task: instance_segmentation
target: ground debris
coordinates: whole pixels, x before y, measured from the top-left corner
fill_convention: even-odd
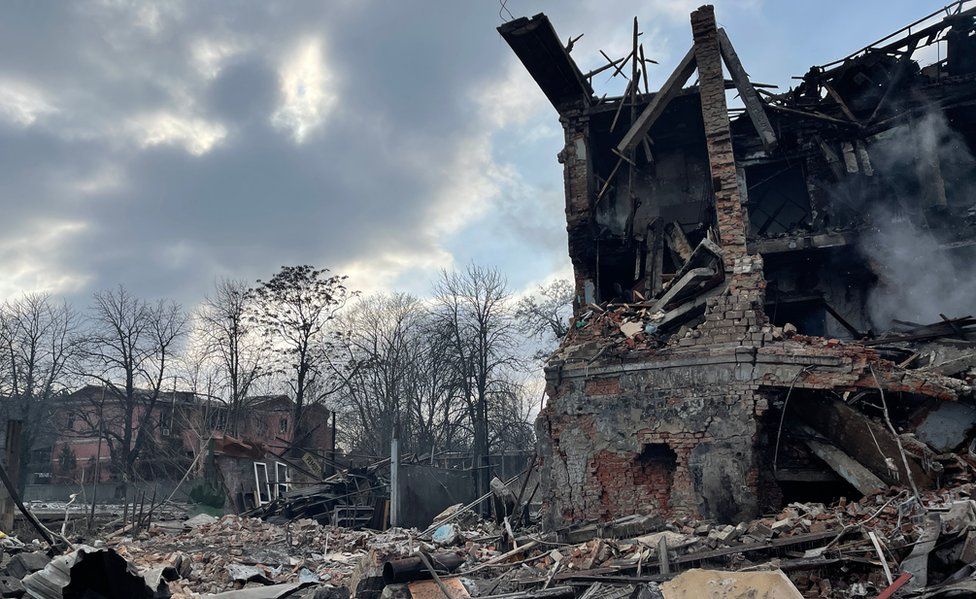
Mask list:
[[[38,588],[38,582],[56,579],[59,586],[94,584],[94,578],[72,567],[84,556],[96,556],[150,596],[184,598],[208,597],[318,597],[367,599],[449,597],[620,599],[633,596],[645,599],[701,596],[736,597],[751,591],[755,597],[839,597],[874,596],[894,585],[920,593],[967,588],[976,562],[976,484],[924,492],[919,500],[907,489],[893,487],[855,501],[840,500],[830,505],[797,501],[755,520],[730,525],[691,518],[632,515],[601,523],[583,523],[557,532],[545,532],[537,525],[520,528],[514,538],[505,527],[483,519],[450,524],[450,537],[409,529],[392,529],[382,532],[326,526],[308,518],[282,523],[232,515],[186,520],[183,527],[153,525],[133,536],[119,535],[70,550],[47,565],[48,555],[11,542],[3,563],[4,589]],[[700,595],[703,584],[713,593]],[[61,596],[42,592],[34,597]]]

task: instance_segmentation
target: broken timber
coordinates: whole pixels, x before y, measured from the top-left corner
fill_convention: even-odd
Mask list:
[[[695,49],[693,46],[682,59],[665,83],[641,113],[616,147],[616,153],[621,156],[626,155],[637,146],[663,112],[671,100],[680,92],[682,87],[696,69]]]
[[[777,145],[777,140],[775,134],[758,95],[739,59],[724,29],[720,28],[717,30],[721,54],[744,104],[748,115],[761,139],[766,154],[771,156]]]

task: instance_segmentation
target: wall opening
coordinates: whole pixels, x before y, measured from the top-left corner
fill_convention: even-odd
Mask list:
[[[838,501],[842,498],[855,502],[864,496],[855,488],[841,478],[832,476],[823,470],[821,479],[807,480],[798,479],[794,480],[778,480],[779,486],[782,493],[782,503],[786,505],[793,502],[799,502],[804,503],[815,502],[829,505]]]
[[[667,508],[674,476],[677,464],[677,455],[666,443],[649,443],[644,445],[641,452],[634,458],[635,466],[632,470],[635,486],[643,486],[648,489],[651,496],[657,500],[658,508],[663,509]]]
[[[767,311],[773,324],[777,326],[783,326],[788,323],[794,324],[800,334],[815,336],[823,336],[826,332],[826,311],[823,299],[819,298],[803,299],[788,301],[775,301],[770,307],[767,302]]]

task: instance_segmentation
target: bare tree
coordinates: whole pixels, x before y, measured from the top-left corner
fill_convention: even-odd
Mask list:
[[[540,350],[540,354],[547,355],[560,340],[567,335],[574,296],[574,286],[566,279],[558,279],[548,284],[539,286],[533,294],[524,296],[516,304],[516,316],[522,329],[526,334],[543,342],[547,345]]]
[[[487,490],[490,477],[489,465],[486,460],[489,453],[489,400],[491,394],[504,378],[505,371],[522,367],[518,356],[516,327],[511,308],[511,298],[504,278],[496,269],[470,265],[462,270],[450,272],[444,270],[435,286],[437,320],[450,332],[452,343],[452,363],[456,383],[467,406],[472,433],[479,494]]]
[[[49,416],[52,397],[64,390],[68,364],[77,354],[79,338],[78,318],[66,302],[53,299],[49,294],[31,293],[5,303],[0,310],[0,340],[5,368],[3,393],[7,400],[7,417],[22,419],[21,463],[19,484],[22,489],[27,479],[27,465],[45,426],[50,425]]]
[[[185,391],[192,400],[189,405],[182,405],[170,412],[169,417],[171,436],[188,442],[179,444],[177,451],[167,457],[171,464],[182,465],[188,461],[197,461],[197,472],[202,472],[204,463],[196,458],[206,450],[208,443],[215,431],[228,429],[228,405],[223,400],[228,388],[225,366],[216,355],[216,350],[206,335],[201,335],[198,329],[192,333],[185,349],[178,358],[175,367],[180,388]],[[193,454],[188,460],[186,454],[187,445]]]
[[[153,417],[162,393],[164,381],[187,329],[188,319],[182,308],[174,302],[161,301],[151,304],[134,296],[121,285],[116,289],[94,293],[86,345],[84,375],[101,383],[104,390],[94,401],[96,410],[94,415],[86,411],[82,415],[92,430],[97,431],[107,442],[110,455],[125,485],[134,479],[135,465],[144,447],[151,442],[157,428]]]
[[[350,376],[346,377],[341,402],[351,413],[352,421],[346,425],[356,430],[356,448],[379,454],[385,450],[394,432],[401,424],[403,411],[412,398],[406,397],[404,380],[417,359],[417,348],[412,342],[422,313],[418,299],[404,294],[369,296],[358,301],[341,317],[342,328],[349,331],[345,345],[348,358],[343,363],[354,361],[362,365]]]
[[[491,391],[488,403],[489,409],[489,441],[492,446],[504,450],[523,450],[534,445],[535,438],[531,415],[532,398],[529,394],[530,386],[514,373],[510,373],[506,378],[498,381]]]
[[[330,395],[343,384],[341,379],[329,381],[329,357],[336,352],[336,342],[342,334],[334,327],[334,322],[351,293],[344,284],[346,276],[328,275],[328,270],[304,266],[285,266],[268,281],[259,281],[254,293],[256,308],[252,321],[260,326],[269,349],[270,356],[277,361],[279,372],[287,375],[288,384],[294,398],[292,440],[302,440],[306,424],[302,418],[306,404],[319,401]]]
[[[415,343],[422,351],[422,358],[418,360],[406,379],[410,394],[415,398],[410,416],[412,427],[410,437],[414,451],[425,453],[429,451],[464,451],[470,449],[470,429],[465,429],[469,413],[465,404],[454,366],[454,337],[450,328],[433,313],[427,312]]]
[[[233,434],[237,434],[245,403],[253,383],[266,373],[263,357],[263,345],[258,337],[254,318],[256,306],[255,295],[242,280],[221,279],[216,282],[214,291],[205,301],[198,314],[201,334],[208,353],[217,359],[226,376],[228,389],[227,398],[228,407],[227,430]]]
[[[456,388],[450,361],[451,338],[445,328],[438,329],[428,309],[416,297],[402,293],[372,295],[360,300],[342,316],[343,329],[347,330],[345,364],[357,364],[333,405],[344,413],[343,429],[351,440],[351,449],[384,455],[395,432],[401,440],[401,448],[407,452],[426,452],[436,448],[448,448],[445,439],[454,439],[456,428],[466,415],[452,400],[456,398]]]

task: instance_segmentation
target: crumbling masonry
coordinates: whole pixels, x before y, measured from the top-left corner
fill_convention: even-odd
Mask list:
[[[569,250],[576,282],[573,329],[546,367],[549,402],[538,420],[544,498],[551,526],[647,512],[738,521],[803,495],[853,496],[881,485],[908,484],[931,488],[971,470],[964,448],[976,423],[972,399],[972,319],[946,316],[937,324],[901,323],[901,331],[880,334],[890,323],[871,308],[907,273],[887,273],[865,242],[895,212],[955,260],[972,256],[974,203],[968,191],[975,171],[936,148],[925,151],[926,122],[937,118],[962,146],[947,151],[971,159],[976,121],[968,107],[976,98],[976,60],[973,11],[960,3],[835,63],[811,69],[797,88],[778,95],[750,81],[726,33],[717,27],[711,5],[691,13],[693,45],[659,91],[650,94],[636,18],[631,55],[583,75],[544,14],[509,22],[498,29],[559,113],[567,141],[558,158],[564,166]],[[968,424],[938,449],[920,439],[945,401],[966,405]],[[597,97],[591,83],[601,74],[627,76],[628,88],[620,98]],[[932,45],[945,49],[940,60],[922,69],[913,57],[919,49]],[[735,89],[744,106],[729,111],[727,89]],[[922,149],[907,159],[892,149],[913,144]]]

